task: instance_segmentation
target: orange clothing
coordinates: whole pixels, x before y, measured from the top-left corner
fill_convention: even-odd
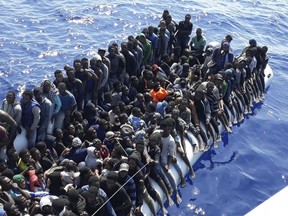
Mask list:
[[[165,99],[168,94],[168,93],[164,88],[160,87],[158,91],[155,91],[153,88],[150,92],[151,97],[152,95],[152,101],[158,103],[156,102],[163,101]]]

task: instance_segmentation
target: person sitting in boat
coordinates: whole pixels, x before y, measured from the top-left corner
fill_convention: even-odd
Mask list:
[[[121,188],[119,183],[117,183],[118,175],[117,173],[113,171],[109,171],[109,172],[106,179],[105,180],[103,179],[100,183],[101,187],[105,192],[110,199],[111,197],[110,201],[114,209],[117,216],[125,216],[129,214],[132,206],[131,200],[126,191],[124,188]]]
[[[219,111],[217,115],[224,126],[225,130],[230,134],[233,133],[231,129],[232,125],[230,122],[229,122],[224,109],[225,108],[224,104],[223,97],[225,94],[226,88],[225,90],[227,84],[226,84],[224,79],[222,75],[218,73],[211,79],[211,81],[214,85],[213,90],[211,85],[211,87],[212,91],[209,91],[207,86],[207,91],[206,96],[212,96],[212,95],[216,96],[216,97],[218,101]]]
[[[130,211],[132,214],[136,205],[136,186],[134,180],[128,174],[129,169],[129,165],[126,163],[121,163],[119,169],[117,182],[121,185],[123,185],[126,191],[130,198],[132,203],[132,207]]]
[[[172,111],[171,116],[172,120],[173,118],[175,122],[175,127],[173,131],[172,130],[172,135],[174,138],[176,144],[177,150],[183,160],[188,167],[189,171],[190,174],[192,178],[195,178],[195,174],[193,168],[190,163],[188,158],[186,152],[184,137],[187,133],[188,128],[188,124],[180,117],[180,111],[176,106]]]
[[[234,55],[230,52],[229,47],[230,49],[230,45],[228,42],[224,42],[220,48],[216,48],[213,52],[212,57],[212,62],[213,62],[209,70],[210,70],[209,74],[215,74],[224,68],[228,63],[232,63],[234,59]]]
[[[17,152],[14,148],[10,148],[6,153],[8,158],[7,163],[8,168],[12,170],[15,173],[13,174],[17,174],[21,173],[21,170],[19,168],[18,164],[19,164],[21,160],[18,153]]]
[[[164,192],[168,201],[170,207],[174,203],[170,196],[172,195],[172,187],[170,182],[164,172],[161,166],[160,161],[161,151],[160,147],[161,135],[162,134],[154,132],[156,133],[153,133],[149,136],[147,149],[150,160],[149,162],[150,168],[150,176],[153,180],[158,179],[158,183],[161,188]],[[166,210],[162,209],[164,213],[164,211]]]
[[[7,112],[16,122],[19,130],[21,123],[22,109],[20,104],[16,99],[16,95],[14,91],[11,90],[7,92],[6,97],[3,101],[2,103],[1,110]]]
[[[199,125],[198,113],[196,111],[196,107],[194,101],[188,99],[192,98],[189,93],[186,93],[185,95],[178,106],[178,108],[180,112],[180,116],[185,122],[188,126],[188,130],[194,134],[199,142],[199,147],[198,145],[194,145],[194,154],[198,152],[198,147],[201,152],[207,145],[207,143],[208,139],[205,133],[201,128]],[[189,134],[185,134],[191,142],[193,144],[192,140],[190,139]],[[186,153],[185,146],[185,142],[183,142],[183,149]],[[195,123],[192,123],[192,118]],[[195,124],[197,126],[196,127],[193,125]]]
[[[198,58],[198,59],[201,65],[204,61],[203,52],[204,54],[204,49],[206,45],[206,38],[203,34],[202,36],[202,30],[201,28],[197,28],[196,31],[196,35],[194,37],[193,36],[189,45],[190,51],[191,49],[191,54]]]
[[[182,171],[177,163],[176,152],[176,144],[174,139],[172,135],[171,134],[175,128],[175,120],[169,117],[162,121],[160,126],[163,130],[161,137],[161,145],[160,143],[161,153],[160,162],[165,172],[173,179],[171,172],[169,168],[171,164],[173,164],[179,175],[181,180],[181,184],[180,182],[181,187],[185,187],[186,183],[185,178],[182,172]],[[176,184],[173,180],[171,183],[173,189],[176,194],[177,203],[179,204],[182,201],[177,190],[177,188]]]
[[[152,199],[156,201],[164,212],[168,212],[167,211],[162,202],[160,196],[157,191],[153,188],[147,176],[151,176],[151,171],[150,166],[145,166],[145,165],[150,163],[150,158],[148,154],[146,144],[144,140],[144,138],[143,138],[136,141],[136,151],[141,157],[141,161],[139,167],[141,168],[142,172],[144,175],[143,182],[144,180],[144,191],[143,198],[147,203],[153,215],[156,215],[156,210],[152,202]],[[153,176],[157,183],[160,179],[160,177],[158,176]]]
[[[232,43],[233,37],[229,34],[225,36],[225,37],[221,42],[221,46],[222,46],[224,42],[228,42],[230,46],[229,47],[230,52],[233,53],[233,50],[231,46],[231,41]]]

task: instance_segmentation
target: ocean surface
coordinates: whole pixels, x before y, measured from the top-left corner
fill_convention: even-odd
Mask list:
[[[201,27],[208,41],[221,41],[228,33],[234,37],[231,45],[235,54],[239,54],[242,48],[248,44],[248,40],[254,38],[259,45],[265,45],[269,46],[270,65],[274,73],[274,78],[262,104],[255,107],[253,115],[245,119],[244,123],[233,128],[233,134],[228,136],[224,134],[223,141],[217,150],[212,150],[203,156],[194,166],[196,173],[196,178],[189,181],[185,189],[180,191],[183,201],[179,206],[168,207],[169,215],[179,215],[237,216],[243,215],[283,188],[288,185],[288,90],[288,74],[287,70],[288,54],[287,44],[288,32],[288,0],[245,0],[241,1],[233,0],[198,1],[182,0],[151,0],[147,1],[125,0],[100,0],[96,1],[88,0],[10,0],[0,2],[1,17],[0,22],[0,100],[4,99],[6,92],[11,89],[17,91],[18,97],[25,88],[31,89],[44,78],[54,79],[53,72],[57,69],[62,69],[65,64],[72,64],[74,59],[85,57],[92,58],[100,47],[106,48],[112,42],[121,43],[130,35],[136,36],[144,27],[158,25],[163,10],[168,9],[174,20],[178,22],[184,19],[185,14],[191,14],[194,27],[193,36],[197,27]]]

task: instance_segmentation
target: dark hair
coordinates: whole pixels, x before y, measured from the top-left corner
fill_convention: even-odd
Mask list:
[[[14,98],[15,96],[16,98],[16,95],[14,91],[10,90],[6,93],[8,94],[12,94]]]
[[[26,95],[30,97],[31,101],[33,98],[33,92],[30,90],[25,90],[22,95],[22,96]]]
[[[54,73],[55,77],[57,74],[61,74],[63,72],[61,70],[57,69]]]
[[[161,123],[160,127],[163,128],[164,128],[169,125],[171,125],[175,126],[175,120],[170,117],[169,117],[165,119],[161,122]]]
[[[42,88],[40,87],[35,87],[33,90],[34,96],[36,96],[38,94],[42,94],[43,92]]]
[[[107,174],[107,179],[110,179],[115,181],[116,182],[118,178],[118,174],[114,171],[109,171],[108,176]]]

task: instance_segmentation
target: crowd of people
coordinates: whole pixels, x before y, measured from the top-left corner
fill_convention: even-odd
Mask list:
[[[185,176],[178,163],[177,156],[182,158],[189,170],[190,177],[194,178],[195,174],[187,156],[185,138],[191,143],[194,154],[210,149],[209,139],[213,140],[213,147],[217,148],[221,139],[220,122],[228,133],[232,133],[232,125],[244,120],[244,115],[252,113],[253,102],[258,102],[263,99],[265,90],[264,71],[268,61],[266,46],[258,46],[256,40],[251,39],[241,54],[235,56],[231,47],[232,36],[228,35],[215,47],[208,45],[200,27],[192,37],[193,26],[190,14],[185,15],[184,21],[176,22],[166,9],[158,26],[148,26],[137,37],[129,36],[127,41],[120,44],[113,43],[106,49],[100,48],[97,55],[90,59],[84,58],[74,60],[72,67],[68,65],[54,72],[55,80],[45,79],[32,90],[28,89],[23,92],[18,103],[15,91],[8,91],[0,109],[0,148],[6,150],[7,158],[0,161],[0,215],[16,216],[23,215],[41,216],[56,215],[107,215],[114,216],[141,215],[143,203],[145,200],[153,215],[157,215],[153,200],[160,205],[163,215],[168,214],[160,196],[151,183],[151,179],[157,182],[167,199],[169,206],[182,201],[177,189],[178,185],[174,180],[169,167],[174,166],[181,179],[179,187],[185,187]],[[29,146],[18,151],[13,146],[16,135],[25,131]],[[171,198],[172,193],[176,199]]]

